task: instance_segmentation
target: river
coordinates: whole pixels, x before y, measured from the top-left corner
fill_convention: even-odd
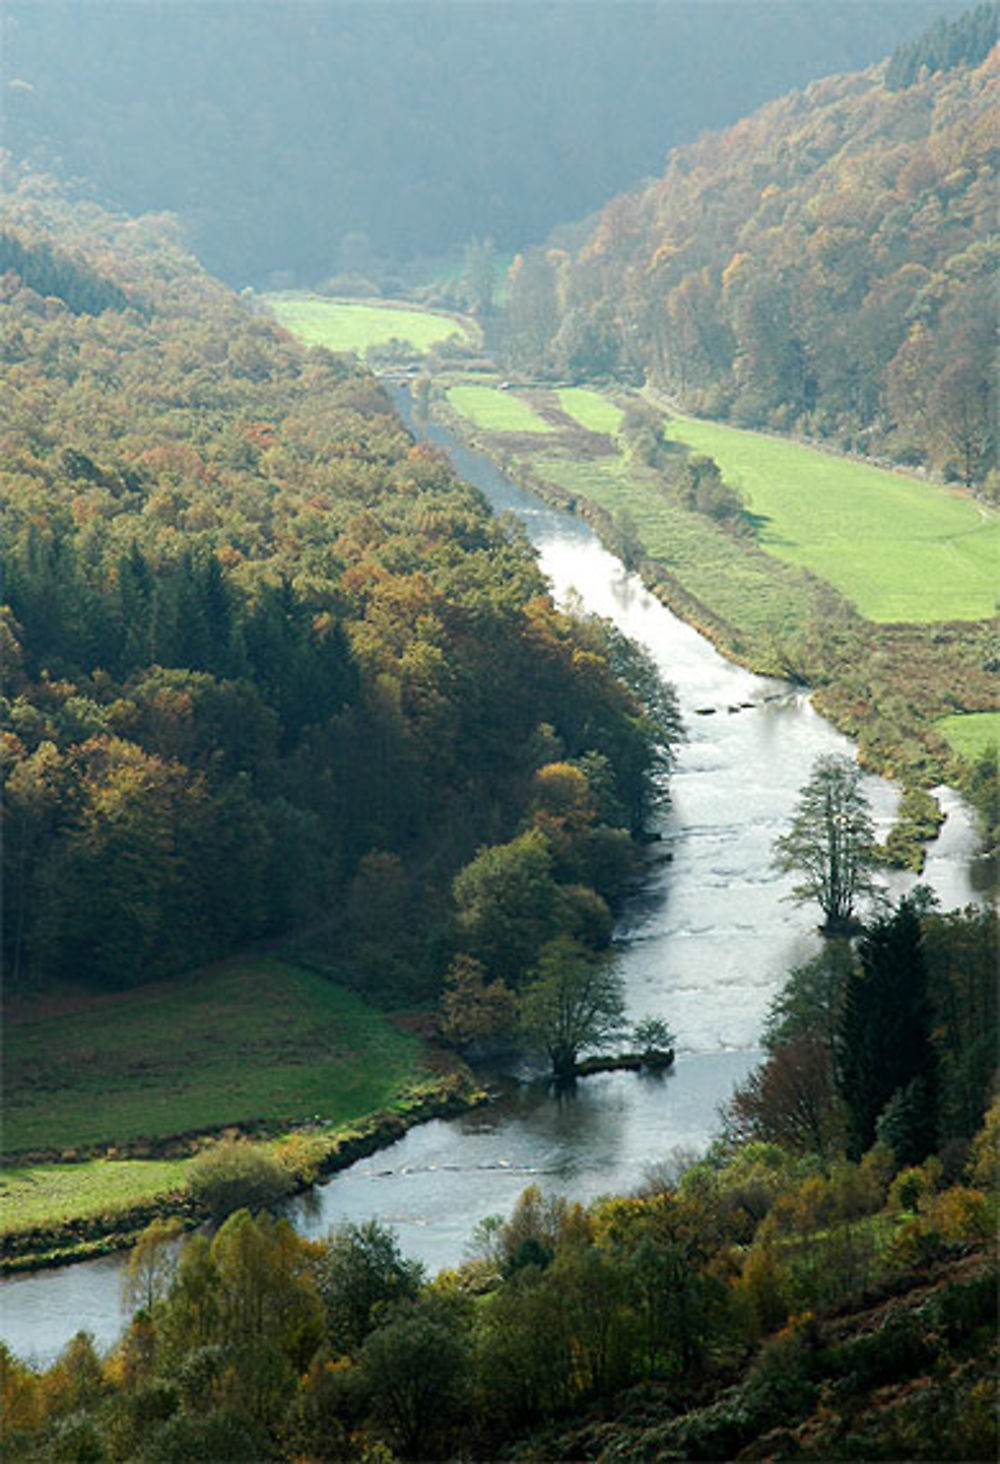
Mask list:
[[[817,949],[816,911],[789,903],[790,878],[777,875],[769,864],[773,840],[787,825],[796,797],[819,754],[853,752],[852,745],[814,711],[806,695],[784,682],[756,675],[725,661],[705,639],[670,613],[602,547],[590,528],[518,489],[481,456],[465,450],[436,425],[413,421],[405,395],[396,403],[415,431],[447,448],[461,476],[479,485],[497,511],[512,511],[524,524],[559,600],[575,590],[588,610],[607,617],[648,648],[678,693],[687,733],[671,783],[671,805],[660,818],[661,842],[650,846],[649,879],[627,909],[617,931],[618,960],[632,1021],[650,1014],[664,1016],[679,1036],[675,1069],[660,1077],[615,1072],[583,1080],[572,1097],[558,1098],[541,1082],[497,1074],[498,1102],[455,1120],[430,1122],[292,1204],[296,1223],[307,1235],[321,1234],[339,1222],[374,1216],[396,1228],[403,1251],[435,1270],[460,1262],[482,1217],[507,1213],[526,1184],[588,1200],[602,1193],[627,1192],[676,1151],[703,1150],[717,1128],[717,1109],[760,1058],[757,1042],[767,1007],[789,970]],[[0,1336],[22,1356],[48,1361],[81,1326],[108,1346],[120,1331],[119,1257],[7,1280],[0,1285]],[[973,901],[983,877],[974,860],[976,840],[967,809],[951,789],[940,790],[948,817],[922,877],[948,909]],[[898,791],[884,780],[866,776],[865,787],[882,837],[892,821]],[[913,881],[894,875],[889,889],[898,894]]]

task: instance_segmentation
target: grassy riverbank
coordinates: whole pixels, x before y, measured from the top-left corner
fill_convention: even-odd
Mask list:
[[[460,415],[464,397],[454,383],[442,382],[437,404],[456,429],[548,497],[588,515],[613,548],[626,549],[662,598],[731,656],[756,670],[791,676],[813,686],[817,707],[857,740],[869,766],[908,782],[927,784],[959,774],[952,758],[974,755],[972,721],[956,712],[977,714],[977,747],[997,708],[988,564],[1000,521],[969,496],[793,443],[684,418],[671,418],[667,431],[674,440],[717,458],[725,476],[738,477],[756,529],[739,535],[703,513],[687,509],[650,468],[630,453],[620,434],[624,393],[580,388],[504,390],[481,381],[476,388],[476,419]],[[546,430],[527,431],[515,399],[520,398]],[[857,563],[850,565],[852,538],[858,545]],[[840,506],[849,529],[838,529]]]
[[[198,1207],[188,1187],[188,1175],[197,1153],[182,1158],[161,1160],[115,1159],[105,1155],[77,1163],[21,1165],[0,1170],[3,1219],[0,1229],[0,1273],[31,1270],[128,1248],[153,1218],[177,1217],[188,1227],[209,1218]],[[315,1123],[280,1134],[268,1140],[247,1141],[249,1147],[263,1151],[286,1172],[291,1190],[302,1190],[326,1176],[398,1140],[410,1128],[433,1118],[453,1116],[487,1100],[488,1095],[474,1084],[468,1074],[458,1071],[433,1078],[399,1093],[386,1108],[341,1124]],[[200,1152],[217,1140],[205,1136],[194,1147]]]
[[[993,565],[1000,545],[1000,516],[967,494],[820,451],[809,446],[668,413],[667,438],[714,457],[747,500],[754,532],[735,533],[706,514],[688,509],[628,447],[621,434],[624,404],[637,396],[626,389],[513,387],[484,371],[435,377],[433,411],[518,479],[559,505],[588,516],[610,547],[637,566],[664,603],[712,639],[722,652],[754,670],[786,676],[811,686],[818,709],[857,741],[864,764],[914,787],[962,781],[971,758],[987,743],[1000,715],[998,684]],[[336,350],[348,340],[331,333],[324,342]]]
[[[407,1085],[424,1079],[428,1072],[422,1044],[352,993],[312,973],[273,959],[234,960],[190,976],[117,993],[64,996],[37,1004],[22,1002],[8,1009],[4,1144],[6,1154],[103,1145],[132,1146],[145,1139],[256,1121],[277,1122],[316,1117],[339,1122],[383,1107]]]
[[[258,1133],[300,1186],[351,1157],[358,1143],[367,1152],[419,1120],[467,1099],[461,1076],[447,1072],[403,1019],[376,1010],[351,993],[306,970],[272,959],[237,960],[170,982],[99,996],[64,990],[41,1001],[13,1002],[7,1012],[4,1139],[7,1161],[0,1173],[0,1250],[33,1260],[113,1249],[156,1213],[188,1213],[185,1180],[193,1156],[220,1131]]]

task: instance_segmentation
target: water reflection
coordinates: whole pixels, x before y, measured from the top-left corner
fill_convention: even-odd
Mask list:
[[[586,1201],[606,1193],[626,1193],[642,1184],[651,1166],[678,1149],[700,1148],[714,1122],[717,1099],[743,1078],[760,1056],[756,1051],[715,1052],[679,1058],[676,1071],[657,1077],[627,1073],[601,1074],[578,1082],[574,1091],[557,1098],[544,1083],[509,1085],[497,1104],[453,1121],[425,1124],[388,1149],[357,1164],[319,1189],[297,1213],[297,1224],[309,1235],[321,1235],[332,1225],[374,1216],[397,1228],[404,1251],[436,1269],[462,1258],[478,1221],[492,1213],[508,1214],[518,1195],[529,1183]]]

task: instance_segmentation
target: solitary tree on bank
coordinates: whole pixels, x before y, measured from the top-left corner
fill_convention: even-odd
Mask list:
[[[828,935],[848,934],[856,928],[856,906],[859,898],[876,888],[871,872],[876,864],[874,830],[870,806],[860,786],[860,772],[850,758],[829,754],[818,759],[799,797],[789,831],[775,841],[773,865],[782,872],[802,875],[791,896],[800,903],[816,900],[825,916],[821,930]]]
[[[621,1033],[624,1020],[624,1005],[621,978],[609,961],[563,935],[542,946],[536,968],[520,999],[520,1029],[530,1044],[547,1052],[555,1079],[566,1081],[574,1077],[578,1055],[582,1049],[599,1050]]]

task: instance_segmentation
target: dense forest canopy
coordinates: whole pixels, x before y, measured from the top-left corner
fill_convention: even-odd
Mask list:
[[[672,152],[663,177],[608,204],[577,247],[537,249],[515,260],[505,327],[508,356],[517,366],[577,378],[611,376],[651,379],[696,410],[752,426],[801,430],[846,448],[940,471],[968,485],[981,485],[996,464],[995,334],[997,58],[982,51],[994,7],[983,7],[943,32],[950,44],[903,85],[905,55],[896,87],[886,85],[886,67],[825,79],[768,104],[735,126]]]
[[[338,974],[407,993],[435,990],[462,935],[452,925],[451,880],[478,852],[531,834],[546,870],[545,909],[521,952],[527,966],[544,942],[564,934],[590,947],[606,944],[613,902],[629,869],[629,831],[642,825],[671,736],[671,701],[650,685],[632,692],[615,672],[631,663],[607,628],[555,612],[527,542],[492,518],[479,492],[458,482],[441,454],[412,442],[377,383],[349,359],[303,348],[203,273],[174,243],[169,219],[124,220],[65,202],[47,180],[25,173],[11,180],[0,330],[5,376],[3,502],[6,954],[14,981],[63,976],[119,986],[171,973],[259,938],[318,921],[328,926]],[[553,797],[545,767],[562,768],[580,803],[573,820]]]
[[[262,283],[278,269],[309,285],[345,269],[370,273],[372,260],[455,253],[472,237],[492,237],[502,251],[541,240],[556,223],[584,215],[639,179],[659,172],[668,147],[736,119],[766,99],[816,76],[867,66],[959,6],[946,0],[771,4],[677,0],[610,0],[582,5],[518,0],[363,3],[345,0],[244,4],[242,0],[148,5],[116,0],[7,1],[2,18],[4,146],[93,189],[100,201],[133,212],[169,209],[181,216],[188,238],[207,267],[237,286]]]

